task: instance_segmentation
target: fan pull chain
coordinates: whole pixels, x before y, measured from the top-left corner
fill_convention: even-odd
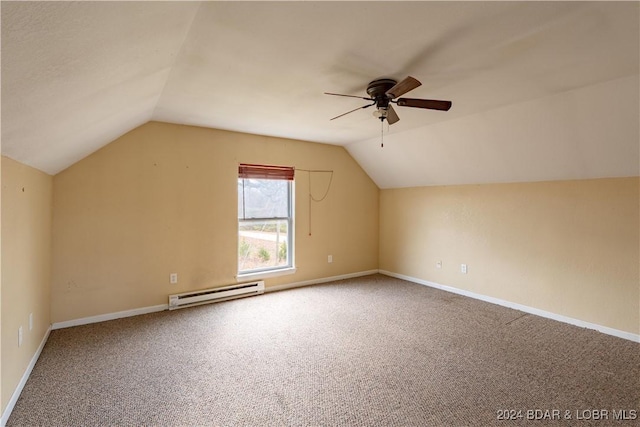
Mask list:
[[[385,117],[381,118],[381,148],[385,147],[384,146],[384,118]]]

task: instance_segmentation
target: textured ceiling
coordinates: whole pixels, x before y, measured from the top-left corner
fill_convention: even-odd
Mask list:
[[[343,145],[380,187],[593,178],[639,175],[639,96],[640,4],[633,2],[262,2],[2,2],[2,153],[53,175],[149,119]],[[328,119],[364,104],[360,100],[322,95],[325,91],[362,95],[369,81],[383,76],[401,80],[409,74],[424,84],[405,96],[453,100],[453,109],[445,112],[396,107],[401,121],[384,129],[385,147],[380,147],[381,126],[368,108],[333,121]]]

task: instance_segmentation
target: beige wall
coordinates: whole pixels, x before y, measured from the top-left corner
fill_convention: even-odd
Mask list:
[[[297,171],[295,182],[295,238],[296,274],[266,280],[266,285],[271,286],[375,269],[378,265],[378,188],[342,147],[155,122],[151,122],[134,130],[54,177],[53,230],[52,321],[57,322],[167,303],[167,296],[172,293],[236,283],[237,268],[237,163],[256,163],[290,165],[300,169],[334,169],[333,181],[326,200],[312,205],[312,235],[309,236],[308,173]],[[312,177],[312,192],[315,198],[322,196],[328,183],[325,176],[317,174]],[[179,274],[179,284],[169,284],[169,275],[174,272]],[[328,254],[333,255],[333,264],[326,263]]]
[[[2,361],[2,411],[4,411],[21,378],[43,339],[50,325],[51,228],[52,177],[44,173],[2,156],[1,231],[2,293],[1,327],[2,337],[1,357]],[[18,347],[18,329],[23,326],[23,344]],[[33,329],[29,330],[29,314],[33,312]]]
[[[639,222],[639,178],[633,178],[510,184],[428,187],[382,190],[380,197],[380,269],[513,302],[635,334],[640,333]],[[468,264],[468,275],[460,274],[460,263]],[[442,270],[435,267],[438,260],[443,262]]]

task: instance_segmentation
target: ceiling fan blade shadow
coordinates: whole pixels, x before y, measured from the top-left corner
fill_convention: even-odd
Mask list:
[[[339,85],[341,91],[348,93],[356,93],[365,92],[367,85],[359,82],[368,82],[374,80],[374,77],[388,72],[388,66],[387,62],[378,57],[362,52],[362,48],[354,48],[347,51],[337,57],[334,65],[330,68],[328,73],[332,82]]]
[[[362,109],[368,108],[376,104],[374,102],[373,104],[369,104],[361,107],[356,108],[352,110],[337,116],[330,119],[330,121],[339,118],[356,111]]]
[[[400,74],[406,73],[409,74],[429,75],[433,70],[432,62],[441,63],[442,57],[448,56],[447,53],[452,49],[458,50],[460,45],[469,45],[470,34],[474,28],[474,23],[467,23],[463,23],[435,34],[431,41],[426,44],[416,51],[414,55],[406,61],[399,70]]]
[[[414,78],[409,76],[386,91],[386,95],[390,98],[393,99],[398,97],[420,86],[421,82]]]
[[[387,111],[387,116],[386,118],[389,124],[390,125],[391,125],[399,121],[400,119],[396,112],[393,108],[392,105],[389,105]]]
[[[436,110],[447,111],[451,108],[453,102],[449,101],[435,100],[421,99],[405,98],[401,98],[396,101],[397,106],[420,108]]]

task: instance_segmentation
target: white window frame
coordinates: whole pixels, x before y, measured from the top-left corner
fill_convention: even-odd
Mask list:
[[[288,201],[287,212],[288,216],[284,217],[256,218],[241,218],[238,211],[238,226],[237,237],[238,251],[236,252],[237,270],[237,277],[238,281],[274,277],[295,273],[297,270],[295,266],[294,211],[295,201],[294,195],[295,189],[293,180],[286,180],[288,185]],[[287,262],[285,266],[277,266],[246,270],[239,270],[239,261],[238,257],[240,240],[240,225],[244,223],[259,222],[265,221],[286,221],[287,225],[287,237],[286,241],[287,247]],[[261,179],[259,178],[244,178],[238,177],[238,179],[243,181],[249,179]]]

